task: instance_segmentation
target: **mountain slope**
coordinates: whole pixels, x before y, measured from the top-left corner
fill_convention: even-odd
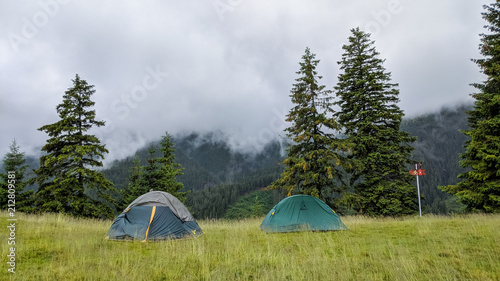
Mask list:
[[[438,189],[436,186],[454,184],[458,182],[457,175],[465,171],[459,165],[460,158],[459,154],[465,152],[464,143],[468,138],[459,130],[466,130],[468,126],[466,111],[471,109],[472,105],[462,105],[456,108],[444,108],[438,113],[427,114],[416,118],[405,120],[401,126],[401,130],[404,130],[417,137],[417,141],[413,145],[416,149],[413,154],[413,159],[422,163],[422,169],[425,169],[427,175],[419,177],[421,191],[425,199],[422,202],[427,212],[438,213],[446,213],[460,211],[460,206],[450,195]]]
[[[190,190],[194,191],[209,188],[221,184],[231,184],[241,182],[242,179],[248,177],[259,170],[268,170],[277,167],[283,157],[281,154],[282,148],[280,143],[276,141],[266,145],[263,150],[257,153],[245,153],[232,151],[229,146],[220,135],[213,133],[205,135],[200,135],[195,133],[186,136],[174,137],[175,151],[176,162],[182,165],[184,175],[181,176],[177,179],[184,184],[186,190]],[[129,157],[125,159],[113,162],[113,165],[104,171],[106,177],[116,184],[114,186],[120,189],[126,187],[128,183],[128,174],[136,156],[140,161],[141,165],[146,165],[150,147],[157,147],[159,142],[154,142],[149,145],[137,151],[134,157]]]
[[[225,217],[227,210],[236,205],[240,196],[246,196],[244,202],[252,201],[248,194],[262,197],[262,193],[253,193],[264,188],[278,178],[283,168],[279,163],[284,159],[282,143],[277,141],[269,143],[262,151],[251,153],[232,150],[221,133],[214,132],[202,135],[196,133],[174,137],[176,162],[182,165],[184,174],[177,179],[184,184],[186,190],[191,190],[186,203],[197,217]],[[465,170],[459,166],[459,154],[465,152],[464,143],[468,138],[458,130],[465,130],[468,126],[466,111],[471,109],[472,105],[464,105],[454,108],[445,108],[438,112],[404,120],[400,128],[419,138],[413,145],[417,148],[413,154],[413,159],[422,163],[422,167],[428,175],[420,177],[421,191],[425,198],[422,202],[425,212],[439,213],[460,212],[462,207],[453,197],[439,190],[437,186],[458,183],[457,175]],[[135,155],[115,162],[103,171],[107,178],[119,189],[127,187],[130,169],[135,157],[141,161],[141,165],[146,165],[149,147],[158,147],[159,140],[138,150]],[[29,170],[38,168],[38,159],[27,155]],[[273,197],[276,202],[280,197],[275,194]],[[27,178],[32,176],[28,171]]]

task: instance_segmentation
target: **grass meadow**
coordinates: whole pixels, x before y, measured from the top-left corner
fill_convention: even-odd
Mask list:
[[[6,261],[9,253],[7,212],[0,212],[4,224],[0,239],[2,252],[0,280],[242,280],[453,280],[500,280],[500,215],[483,215],[409,217],[402,219],[356,217],[342,217],[349,230],[333,232],[309,232],[278,234],[267,234],[258,229],[262,218],[239,221],[213,220],[197,221],[206,234],[194,239],[173,240],[158,242],[119,242],[104,240],[105,235],[112,222],[86,219],[75,219],[62,215],[53,214],[41,216],[16,213],[16,274],[9,273]]]

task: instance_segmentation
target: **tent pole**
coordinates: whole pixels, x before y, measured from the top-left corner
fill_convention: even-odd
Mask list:
[[[419,210],[420,218],[422,217],[421,204],[420,192],[419,183],[419,175],[418,166],[419,165],[415,164],[415,168],[417,172],[416,178],[417,184],[418,200],[419,206]]]

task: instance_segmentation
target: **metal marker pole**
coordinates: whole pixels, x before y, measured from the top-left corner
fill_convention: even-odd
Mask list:
[[[420,217],[422,217],[421,204],[420,194],[419,183],[419,175],[418,166],[416,163],[416,167],[417,175],[416,174],[417,185],[418,197],[419,209]]]

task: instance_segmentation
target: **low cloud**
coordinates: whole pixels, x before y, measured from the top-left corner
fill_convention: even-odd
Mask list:
[[[157,1],[117,3],[108,1],[41,0],[37,2],[17,3],[3,0],[0,9],[0,68],[0,117],[2,121],[1,152],[6,152],[11,141],[16,138],[22,149],[29,152],[35,151],[43,145],[47,136],[36,128],[58,121],[55,108],[77,73],[89,83],[95,85],[96,93],[93,98],[98,119],[106,120],[108,126],[93,130],[110,151],[108,159],[117,159],[132,154],[138,148],[168,131],[173,134],[195,131],[201,132],[220,131],[227,135],[234,149],[260,149],[267,141],[285,135],[282,131],[287,125],[284,119],[291,105],[289,96],[305,47],[310,47],[320,61],[319,74],[324,76],[322,83],[332,89],[339,73],[338,63],[351,28],[358,26],[370,32],[394,82],[400,84],[400,105],[408,116],[436,110],[442,106],[470,100],[469,94],[474,91],[468,84],[482,80],[477,67],[469,60],[478,56],[479,33],[483,32],[482,7],[487,1],[457,3],[450,0],[438,2],[401,0],[344,2],[323,0],[311,2],[297,1],[280,2],[233,0],[194,1],[174,3]]]

